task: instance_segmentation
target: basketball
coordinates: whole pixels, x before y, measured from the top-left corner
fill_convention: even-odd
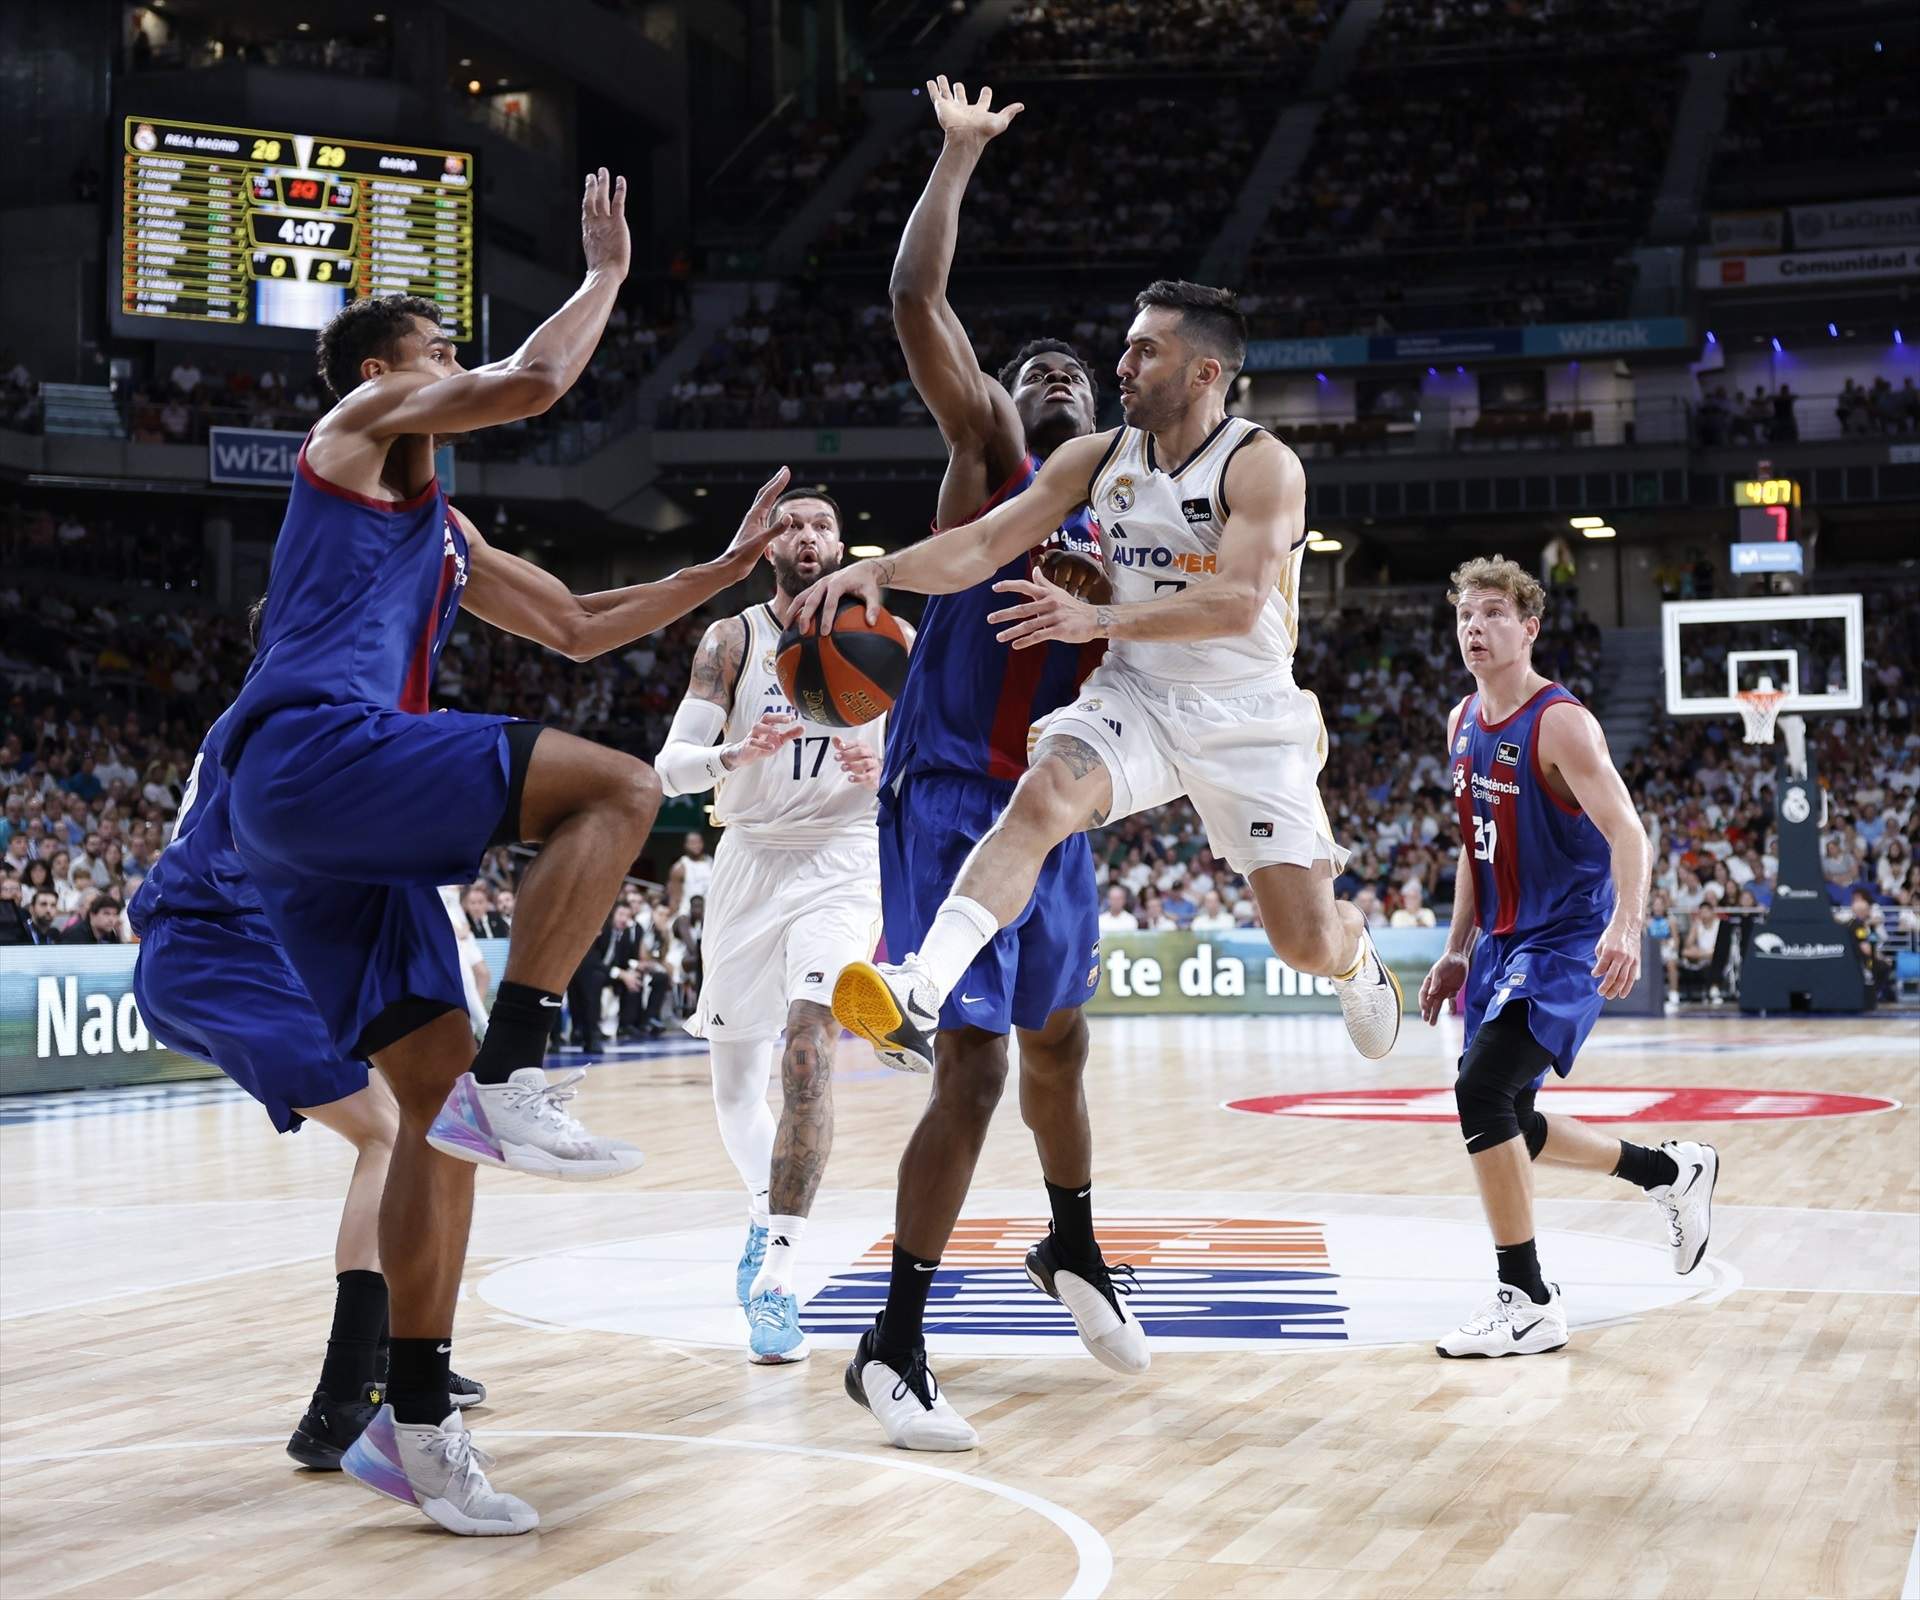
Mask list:
[[[1114,592],[1112,582],[1100,562],[1092,557],[1077,551],[1050,547],[1039,558],[1038,569],[1048,580],[1089,604],[1102,605],[1111,603]]]
[[[842,600],[830,635],[789,626],[777,640],[776,669],[783,690],[802,718],[829,726],[854,727],[873,721],[890,708],[906,677],[909,649],[900,622],[882,607],[873,623],[867,623],[862,602],[852,597]]]

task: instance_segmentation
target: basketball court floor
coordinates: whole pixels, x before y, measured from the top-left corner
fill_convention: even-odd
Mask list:
[[[640,1141],[648,1164],[627,1182],[572,1187],[483,1172],[454,1360],[492,1392],[469,1422],[502,1462],[494,1479],[541,1508],[542,1530],[519,1540],[456,1540],[337,1476],[303,1475],[281,1451],[315,1374],[332,1299],[330,1251],[348,1150],[318,1128],[278,1139],[253,1104],[216,1085],[0,1105],[0,1588],[9,1596],[1203,1596],[1891,1596],[1914,1593],[1920,1474],[1920,1031],[1912,1015],[1837,1021],[1702,1018],[1605,1022],[1554,1109],[1607,1118],[1637,1142],[1683,1135],[1717,1143],[1723,1158],[1710,1260],[1689,1279],[1672,1276],[1655,1208],[1623,1183],[1540,1169],[1541,1260],[1566,1289],[1575,1332],[1563,1353],[1495,1362],[1441,1361],[1431,1344],[1486,1294],[1493,1263],[1450,1109],[1458,1023],[1410,1029],[1386,1064],[1360,1063],[1334,1018],[1099,1020],[1088,1089],[1096,1134],[1096,1212],[1110,1258],[1133,1261],[1155,1365],[1132,1383],[1097,1368],[1019,1270],[1046,1210],[1031,1144],[1008,1094],[929,1321],[938,1376],[983,1435],[977,1453],[930,1457],[893,1451],[841,1390],[844,1353],[884,1292],[894,1164],[926,1084],[879,1071],[864,1047],[842,1044],[834,1163],[801,1259],[814,1360],[796,1368],[750,1368],[731,1289],[743,1204],[712,1123],[703,1054],[680,1051],[593,1068],[578,1106],[593,1127]]]

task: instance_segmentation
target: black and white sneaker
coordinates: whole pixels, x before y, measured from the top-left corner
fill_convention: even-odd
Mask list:
[[[1147,1371],[1151,1354],[1139,1323],[1126,1306],[1125,1298],[1136,1286],[1131,1266],[1110,1267],[1098,1256],[1089,1264],[1067,1260],[1051,1228],[1047,1237],[1026,1253],[1026,1274],[1035,1287],[1068,1308],[1082,1342],[1095,1359],[1110,1370],[1134,1376]]]
[[[882,1062],[894,1070],[926,1074],[933,1068],[933,1038],[937,1029],[942,996],[919,956],[911,954],[900,964],[880,964],[864,961],[852,962],[837,975],[831,999],[832,1012],[840,1024],[872,1045]]]
[[[1704,1256],[1709,1242],[1712,1198],[1720,1165],[1716,1147],[1692,1141],[1667,1141],[1660,1148],[1674,1160],[1678,1173],[1675,1183],[1646,1191],[1663,1214],[1675,1272],[1681,1275],[1691,1274]]]
[[[383,1403],[384,1395],[379,1384],[367,1384],[356,1401],[334,1401],[323,1389],[316,1389],[285,1450],[301,1466],[318,1471],[339,1471],[342,1454],[359,1437]]]
[[[485,1403],[487,1391],[484,1383],[469,1379],[457,1373],[449,1372],[449,1399],[454,1407],[462,1410]]]
[[[953,1452],[973,1449],[979,1440],[976,1431],[948,1404],[926,1362],[924,1346],[915,1351],[904,1369],[894,1367],[877,1349],[874,1327],[865,1330],[844,1375],[848,1396],[875,1416],[891,1445],[908,1450]]]
[[[1545,1303],[1534,1302],[1526,1292],[1501,1284],[1491,1299],[1463,1324],[1435,1345],[1440,1356],[1494,1358],[1548,1353],[1562,1348],[1568,1343],[1568,1325],[1563,1299],[1558,1284],[1548,1284],[1549,1300]]]

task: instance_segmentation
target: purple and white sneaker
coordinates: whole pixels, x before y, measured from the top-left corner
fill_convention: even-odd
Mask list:
[[[371,1490],[415,1507],[449,1532],[471,1536],[511,1536],[531,1531],[539,1525],[538,1513],[519,1498],[493,1490],[483,1470],[493,1459],[473,1443],[457,1409],[439,1426],[397,1423],[391,1405],[383,1405],[340,1461],[343,1473]]]
[[[627,1174],[642,1165],[643,1153],[632,1144],[593,1135],[565,1109],[585,1072],[572,1072],[550,1085],[542,1068],[530,1067],[516,1070],[505,1084],[480,1084],[468,1073],[462,1074],[428,1132],[427,1143],[441,1153],[478,1164],[567,1181],[591,1181]]]

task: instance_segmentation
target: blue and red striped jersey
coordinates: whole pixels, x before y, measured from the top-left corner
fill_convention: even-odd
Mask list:
[[[984,582],[960,592],[930,597],[921,619],[904,686],[890,714],[883,788],[919,773],[940,771],[982,776],[1013,783],[1027,771],[1027,734],[1033,721],[1075,700],[1080,683],[1104,654],[1105,640],[1078,645],[1055,643],[1019,651],[998,642],[987,615],[1019,602],[1017,596],[995,594],[993,584],[1008,578],[1030,578],[1039,549],[1015,557]],[[1098,535],[1084,506],[1059,529],[1055,541],[1099,559]],[[974,515],[970,522],[1031,486],[1041,461],[1029,452],[1020,469]]]
[[[1560,799],[1544,780],[1536,740],[1541,713],[1556,703],[1580,703],[1564,686],[1549,682],[1513,714],[1492,725],[1482,721],[1478,692],[1467,699],[1453,740],[1451,781],[1462,837],[1462,870],[1472,869],[1477,923],[1483,933],[1540,943],[1588,956],[1614,907],[1609,846],[1585,812]]]
[[[356,704],[415,712],[426,712],[433,667],[447,636],[467,576],[468,546],[436,479],[404,502],[365,497],[325,480],[310,466],[304,445],[273,557],[259,649],[230,713],[221,758],[229,769],[252,726],[274,710],[289,705]]]

